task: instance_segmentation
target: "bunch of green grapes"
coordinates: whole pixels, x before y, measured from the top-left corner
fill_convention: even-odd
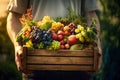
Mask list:
[[[55,40],[53,40],[51,44],[52,45],[47,46],[46,49],[49,50],[56,50],[60,49],[60,42]]]
[[[76,38],[78,38],[81,43],[87,43],[91,42],[95,39],[96,35],[93,30],[92,27],[84,27],[80,25],[78,25],[77,28],[76,30],[75,28]]]
[[[76,39],[77,37],[81,43],[84,43],[85,42],[85,38],[87,38],[88,37],[86,33],[86,31],[84,27],[80,25],[79,24],[75,30],[76,35]]]

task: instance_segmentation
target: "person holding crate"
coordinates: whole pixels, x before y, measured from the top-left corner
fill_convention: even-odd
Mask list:
[[[26,11],[28,7],[32,5],[32,12],[33,18],[34,20],[38,20],[42,18],[42,17],[47,15],[53,17],[51,18],[58,17],[66,17],[66,16],[68,12],[67,13],[67,8],[70,7],[74,10],[76,14],[80,14],[84,13],[84,16],[87,17],[87,21],[89,26],[91,23],[91,18],[96,18],[97,22],[96,26],[97,26],[98,33],[97,38],[98,36],[98,47],[100,56],[99,59],[98,69],[100,69],[102,61],[102,52],[100,40],[100,26],[98,18],[95,11],[98,9],[97,5],[96,0],[10,0],[10,1],[8,5],[8,9],[9,13],[7,19],[7,30],[10,38],[13,43],[15,50],[15,60],[18,70],[24,72],[22,73],[26,73],[26,71],[23,71],[21,65],[21,60],[23,52],[23,47],[18,41],[17,43],[15,38],[17,34],[21,29],[22,27],[20,22],[19,19]],[[42,77],[44,73],[45,75],[44,71],[43,74],[41,72],[41,77]],[[35,75],[37,75],[36,73]],[[52,76],[54,76],[53,74]]]

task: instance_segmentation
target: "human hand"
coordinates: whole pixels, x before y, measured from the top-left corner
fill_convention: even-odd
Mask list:
[[[22,46],[18,44],[16,45],[15,46],[15,60],[17,67],[18,71],[22,72],[26,74],[30,74],[32,72],[30,71],[23,70],[22,65],[22,63],[23,53],[24,55],[23,50],[23,46]]]
[[[98,70],[100,70],[102,66],[102,56],[103,55],[99,54],[98,63]]]
[[[100,70],[102,66],[102,50],[100,38],[98,36],[98,48],[99,52],[98,61],[98,70]]]

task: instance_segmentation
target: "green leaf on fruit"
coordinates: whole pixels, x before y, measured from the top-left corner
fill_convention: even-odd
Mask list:
[[[25,37],[21,40],[24,42],[25,42],[29,41],[29,37]]]
[[[41,30],[47,30],[51,28],[52,24],[51,22],[47,22],[41,26],[40,27]]]
[[[22,37],[23,31],[20,31],[16,36],[16,40],[17,42],[21,42],[23,38]]]

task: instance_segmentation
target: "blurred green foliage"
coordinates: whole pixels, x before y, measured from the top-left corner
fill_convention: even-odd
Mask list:
[[[120,34],[119,36],[120,30],[120,1],[118,0],[99,0],[102,6],[100,7],[103,7],[103,10],[98,13],[99,14],[99,18],[101,25],[101,36],[103,55],[103,62],[102,67],[100,71],[97,75],[97,80],[120,80],[120,67],[119,69],[120,65],[120,56],[119,52],[120,54],[119,48],[120,50]]]
[[[7,33],[6,26],[6,19],[7,17],[3,18],[0,18],[0,80],[21,80],[21,73],[18,72],[16,66],[14,62],[14,50],[13,45],[10,40]]]
[[[18,72],[16,68],[16,66],[13,62],[7,61],[5,62],[1,65],[0,66],[0,80],[21,80],[22,75],[21,77],[21,73]]]

